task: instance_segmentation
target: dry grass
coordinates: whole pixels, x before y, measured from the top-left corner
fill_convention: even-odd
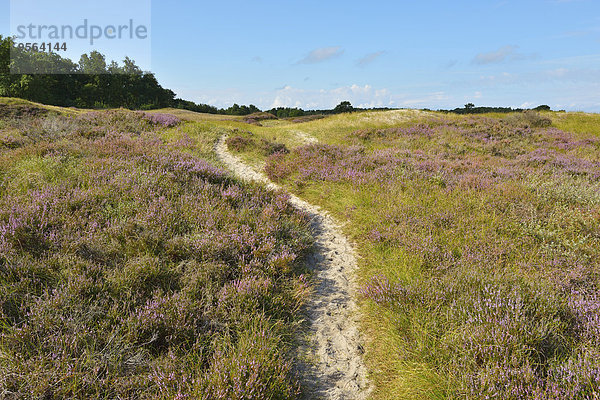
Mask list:
[[[600,348],[595,333],[600,312],[597,294],[600,282],[597,270],[600,204],[596,193],[600,185],[600,166],[597,115],[544,113],[553,119],[555,127],[536,127],[547,123],[542,118],[522,114],[466,116],[401,111],[388,113],[364,113],[336,116],[295,126],[279,125],[271,129],[249,128],[256,137],[276,137],[293,151],[288,155],[278,155],[267,160],[266,171],[290,190],[347,221],[346,232],[357,241],[361,258],[359,274],[364,283],[364,330],[371,339],[366,355],[376,386],[376,399],[409,398],[480,398],[497,393],[505,399],[535,399],[594,398],[599,392],[600,366],[597,361]],[[317,138],[323,145],[298,144],[297,128]],[[260,157],[256,153],[245,153],[248,158]]]
[[[310,289],[300,261],[312,244],[306,216],[293,210],[283,194],[270,193],[259,187],[238,182],[214,164],[213,146],[222,129],[193,122],[179,125],[177,119],[167,115],[116,110],[105,112],[70,112],[44,116],[21,115],[1,122],[21,135],[14,146],[0,146],[0,370],[0,398],[114,398],[165,399],[229,398],[294,399],[299,391],[292,369],[291,349],[299,319],[298,311]],[[13,107],[32,107],[28,102],[11,102]]]

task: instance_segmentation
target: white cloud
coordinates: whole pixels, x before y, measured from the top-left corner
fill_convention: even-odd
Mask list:
[[[426,106],[433,107],[437,107],[436,104],[440,104],[440,102],[445,102],[451,99],[445,92],[435,92],[433,93],[429,93],[417,98],[408,98],[398,101],[397,104],[401,106],[408,107]]]
[[[407,94],[382,87],[374,87],[368,84],[361,85],[357,84],[351,84],[327,89],[323,88],[308,89],[287,85],[269,91],[257,92],[232,89],[214,90],[183,90],[177,93],[182,98],[188,99],[198,103],[210,104],[220,108],[227,108],[234,103],[241,104],[253,104],[262,109],[269,109],[275,107],[297,107],[305,109],[330,109],[343,101],[350,101],[353,106],[363,108],[388,107],[408,107],[448,108],[454,104],[454,100],[443,91]]]
[[[313,50],[295,64],[312,64],[322,62],[341,56],[345,51],[339,46],[334,46],[332,47],[326,47],[320,48]]]
[[[495,51],[484,53],[478,53],[472,61],[473,65],[474,64],[482,65],[499,63],[537,58],[537,54],[524,54],[518,52],[518,46],[511,45],[507,45],[502,47]]]
[[[586,69],[558,67],[558,68],[540,70],[526,73],[513,74],[506,72],[496,75],[481,76],[477,82],[478,85],[486,85],[493,86],[518,84],[524,86],[530,86],[548,82],[565,84],[570,82],[594,84],[600,80],[600,69]]]
[[[503,62],[512,57],[516,54],[517,46],[507,45],[495,51],[490,52],[486,53],[481,53],[476,56],[473,61],[476,64],[485,64],[498,63]]]
[[[558,68],[556,69],[547,71],[546,73],[549,77],[553,77],[558,78],[565,77],[569,72],[570,71],[566,68]]]
[[[357,61],[357,65],[360,67],[364,67],[370,64],[380,57],[385,54],[385,51],[380,51],[372,53],[366,55],[358,60]]]
[[[449,69],[455,66],[456,64],[457,66],[458,60],[453,59],[455,60],[452,60],[448,61],[448,62],[445,66],[446,69]]]
[[[390,106],[391,96],[389,89],[375,89],[369,84],[362,86],[355,84],[348,86],[342,86],[331,89],[316,89],[316,90],[296,88],[289,86],[277,91],[274,95],[274,99],[268,107],[299,107],[307,109],[312,108],[331,108],[343,101],[350,101],[354,106],[383,107]]]

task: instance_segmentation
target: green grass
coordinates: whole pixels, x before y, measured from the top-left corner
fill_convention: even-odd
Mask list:
[[[374,399],[417,398],[478,398],[500,386],[506,398],[533,398],[544,392],[550,399],[598,394],[598,387],[591,383],[582,390],[561,381],[567,373],[592,377],[599,372],[597,363],[585,367],[576,361],[600,350],[579,318],[588,318],[572,302],[574,297],[587,296],[599,287],[594,265],[598,260],[598,182],[587,162],[598,162],[598,115],[571,113],[543,113],[553,119],[553,127],[528,129],[529,117],[502,114],[471,117],[402,111],[387,113],[361,113],[335,116],[298,125],[281,123],[270,127],[245,127],[254,139],[278,140],[292,150],[292,154],[269,159],[253,150],[240,153],[243,158],[258,165],[266,160],[268,172],[295,194],[332,212],[344,225],[345,232],[356,242],[359,254],[359,281],[379,294],[382,290],[395,299],[393,303],[363,301],[363,329],[369,340],[366,356],[375,386]],[[364,181],[335,177],[336,168],[373,168],[367,157],[377,158],[376,151],[399,150],[405,166],[384,171],[398,175]],[[505,313],[520,324],[503,327],[518,341],[503,346],[484,321],[475,325],[468,320],[497,312]],[[518,372],[503,385],[499,372],[511,370],[508,360],[490,350],[504,346],[518,361]],[[382,276],[421,299],[404,298],[371,282],[373,276]],[[307,151],[299,140],[298,129],[333,147]],[[488,309],[487,302],[501,302],[513,296],[523,300],[514,311]],[[383,129],[382,137],[363,140],[351,134],[357,130]],[[416,127],[418,134],[397,134],[386,129]],[[552,379],[530,374],[538,368],[551,371]],[[303,177],[302,169],[315,167],[320,174]],[[528,393],[511,394],[519,381]],[[344,154],[323,162],[328,151]],[[448,305],[435,296],[436,292],[453,300]],[[465,348],[465,338],[474,341],[476,348]],[[364,153],[352,153],[349,146],[359,146]],[[378,162],[386,169],[389,162],[383,155]],[[382,239],[373,239],[375,229],[381,231]],[[427,136],[428,126],[435,129],[433,136]],[[433,166],[432,171],[411,168]],[[479,357],[484,357],[481,365],[472,363]],[[434,128],[440,124],[450,124],[450,128]],[[565,266],[556,270],[555,261]],[[494,178],[490,171],[506,178]],[[503,313],[493,318],[507,318]]]
[[[260,198],[267,214],[272,204],[259,189],[222,181],[232,192],[196,193],[213,211],[199,215],[198,201],[186,204],[187,192],[201,189],[153,174],[163,157],[203,159],[218,165],[213,146],[223,134],[250,142],[237,153],[246,161],[266,170],[290,191],[327,210],[344,223],[343,230],[355,242],[360,257],[357,276],[361,286],[361,328],[368,341],[365,356],[374,386],[373,399],[429,399],[478,398],[494,390],[503,391],[502,398],[581,398],[599,393],[593,381],[581,382],[581,377],[595,377],[600,346],[588,321],[596,311],[591,293],[598,290],[600,185],[589,163],[599,162],[599,116],[579,113],[542,113],[552,119],[553,127],[529,129],[523,116],[499,114],[470,117],[408,110],[343,114],[298,124],[287,120],[264,121],[262,126],[245,124],[240,117],[215,116],[168,109],[187,123],[140,136],[147,126],[134,118],[107,118],[127,131],[126,138],[105,140],[103,127],[82,138],[74,126],[57,121],[30,130],[6,120],[0,128],[0,188],[13,203],[31,204],[36,189],[68,188],[85,191],[96,218],[113,221],[119,229],[86,245],[92,257],[99,241],[109,239],[100,255],[119,265],[104,277],[115,295],[148,297],[165,304],[166,310],[179,301],[185,312],[192,311],[188,296],[203,281],[205,301],[232,283],[220,275],[233,253],[217,244],[219,232],[249,226],[261,235],[265,220],[250,204]],[[155,356],[124,385],[116,390],[138,390],[146,396],[173,397],[182,387],[192,396],[229,392],[245,361],[260,360],[266,380],[259,387],[277,398],[293,395],[282,352],[293,346],[294,315],[305,289],[295,267],[283,272],[279,306],[266,297],[255,304],[252,297],[222,297],[226,308],[205,309],[229,327],[203,344],[212,356],[196,351]],[[183,279],[178,265],[169,258],[186,256],[185,243],[210,236],[196,231],[183,239],[167,229],[190,229],[166,216],[156,225],[141,212],[151,206],[140,201],[148,195],[128,192],[130,179],[148,192],[160,190],[189,224],[192,215],[215,227],[213,246],[203,250],[211,258],[208,263],[190,267],[194,274]],[[75,285],[88,261],[72,264],[81,254],[68,249],[53,258],[54,271],[38,260],[49,249],[35,245],[36,231],[19,231],[19,247],[29,258],[28,275],[48,286],[104,291],[96,286]],[[80,393],[101,349],[82,343],[77,373],[64,378],[62,367],[45,371],[30,362],[24,372],[40,381],[31,387],[38,391],[57,380],[62,394]],[[135,356],[128,344],[152,341],[152,330],[162,332],[166,326],[144,319],[150,330],[131,319],[123,327],[124,334],[105,356],[117,364],[120,351]],[[79,231],[77,219],[61,220],[64,211],[55,215],[68,240]],[[66,292],[58,299],[77,311],[77,295]],[[61,196],[60,204],[82,213],[81,203]],[[45,306],[36,313],[45,323],[58,316]],[[275,144],[284,144],[292,153],[268,156]],[[95,180],[110,170],[115,180],[109,187]],[[64,118],[76,118],[83,111],[55,109]],[[306,147],[306,134],[325,146]],[[304,248],[300,225],[293,245]],[[131,221],[142,221],[147,233],[136,231]],[[517,394],[508,391],[520,385],[530,391]],[[194,377],[200,385],[180,385]],[[0,363],[0,367],[18,370],[15,364]],[[308,172],[323,167],[321,178]],[[364,180],[345,172],[364,173]],[[266,334],[257,348],[254,338]],[[277,243],[291,243],[284,234]],[[61,125],[74,131],[62,135]],[[283,217],[299,223],[291,213]],[[173,324],[182,322],[170,314]],[[156,367],[156,375],[144,375]],[[504,371],[516,374],[502,378]]]
[[[556,127],[569,132],[573,132],[578,134],[600,136],[600,114],[592,114],[580,112],[570,112],[568,113],[550,113]]]
[[[270,193],[256,185],[240,183],[218,167],[213,147],[225,129],[208,123],[191,122],[173,125],[170,118],[159,118],[157,123],[145,114],[116,110],[104,112],[38,115],[24,114],[4,120],[4,127],[21,135],[12,145],[0,147],[0,394],[12,398],[130,398],[142,399],[205,398],[295,399],[300,388],[293,370],[293,349],[300,322],[299,310],[309,293],[309,278],[301,261],[312,245],[306,217],[296,212],[281,194]]]
[[[64,115],[74,115],[90,111],[83,109],[69,108],[47,105],[17,98],[5,97],[0,97],[0,104],[15,106],[26,106],[40,108],[45,109],[52,112]]]

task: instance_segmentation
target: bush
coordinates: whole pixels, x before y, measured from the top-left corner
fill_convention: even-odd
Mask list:
[[[523,114],[525,119],[532,127],[537,128],[541,128],[548,127],[552,125],[552,121],[550,118],[543,116],[538,113],[534,111],[525,111]]]
[[[552,124],[552,120],[549,118],[541,115],[537,112],[532,110],[528,110],[518,114],[513,114],[509,116],[504,119],[509,125],[516,126],[520,126],[528,128],[541,128],[550,127]]]
[[[241,136],[236,136],[227,138],[226,143],[229,148],[237,152],[242,152],[247,150],[256,146],[256,144],[253,139]]]
[[[289,153],[289,151],[285,145],[285,144],[273,142],[267,141],[269,140],[262,139],[260,145],[260,147],[262,151],[265,156],[269,156],[273,155],[277,153],[281,153],[285,154]]]

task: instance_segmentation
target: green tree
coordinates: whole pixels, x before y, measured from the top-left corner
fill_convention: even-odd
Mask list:
[[[105,56],[97,51],[93,51],[89,54],[83,54],[80,59],[79,64],[79,72],[86,74],[102,74],[107,73],[107,66]]]
[[[352,112],[354,109],[349,101],[343,101],[335,107],[333,111],[335,113],[343,113]]]
[[[11,38],[4,38],[0,34],[0,74],[6,74],[10,73],[10,51],[12,44]]]

